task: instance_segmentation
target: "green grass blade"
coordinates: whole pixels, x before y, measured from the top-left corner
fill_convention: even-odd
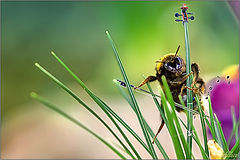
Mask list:
[[[130,99],[129,98],[129,97],[123,90],[119,83],[115,80],[114,81],[118,88],[121,94],[124,98],[129,104],[134,111],[135,113],[136,111]],[[155,143],[162,154],[164,158],[165,159],[169,159],[168,155],[167,154],[158,140],[156,138]],[[144,122],[146,126],[146,128],[152,138],[156,137],[155,136],[154,132],[152,130],[148,124],[145,120],[144,118]],[[149,153],[150,153],[149,149],[144,147]]]
[[[227,153],[226,155],[228,156],[224,157],[224,159],[237,159],[240,149],[240,143],[238,139],[232,149],[228,152]]]
[[[232,133],[236,135],[235,136],[236,142],[239,138],[238,130],[240,122],[240,117],[237,123],[236,117],[235,110],[234,112],[234,107],[231,107],[232,118],[233,124],[233,126],[234,132]]]
[[[191,123],[193,131],[195,136],[194,139],[198,146],[201,152],[203,159],[209,159],[209,157],[206,153],[201,144],[196,131],[194,125],[193,127],[193,123],[192,125]]]
[[[190,146],[188,145],[183,133],[182,129],[179,122],[178,118],[176,114],[176,110],[173,98],[170,90],[166,79],[165,76],[162,76],[162,80],[164,88],[165,93],[168,101],[171,107],[172,111],[172,116],[175,122],[175,124],[177,128],[177,130],[179,134],[180,139],[182,143],[186,156],[186,158],[191,158]]]
[[[235,139],[236,141],[239,140],[239,133],[238,132],[239,128],[238,130],[240,123],[240,117],[238,122],[236,122],[235,136]]]
[[[203,159],[209,159],[209,156],[205,153],[204,149],[201,144],[196,131],[194,126],[192,124],[194,133],[192,136],[194,140],[198,146],[202,155]],[[179,118],[180,121],[187,130],[187,127],[185,123]]]
[[[193,128],[194,134],[192,136],[194,140],[197,144],[201,152],[202,156],[204,159],[210,159],[208,158],[209,156],[209,155],[206,151],[205,149],[205,152],[200,142],[196,131],[194,126],[193,125],[193,124],[190,125],[194,127],[191,128]],[[185,105],[181,95],[179,95],[179,98],[182,105]],[[185,128],[187,129],[187,125],[179,118],[179,119]]]
[[[116,122],[112,117],[113,116],[122,123],[125,127],[128,126],[116,113],[111,110],[111,108],[107,105],[98,97],[91,91],[90,91],[84,83],[78,78],[76,74],[74,74],[66,64],[53,52],[51,52],[52,54],[57,60],[70,74],[77,82],[87,93],[98,105],[105,113],[111,120],[117,128],[126,141],[137,157],[139,159],[141,159],[140,155],[138,153],[135,148],[125,134]],[[130,157],[134,158],[133,155]],[[110,114],[111,112],[112,116]],[[130,128],[129,126],[128,128]]]
[[[184,106],[185,105],[181,95],[178,96],[181,104],[182,105]],[[185,111],[185,110],[184,109],[184,111]]]
[[[206,154],[209,156],[209,152],[207,144],[207,135],[205,123],[204,113],[202,109],[202,108],[198,95],[195,97],[197,103],[200,116],[201,123],[203,135],[204,141],[204,145]]]
[[[168,125],[169,125],[167,121],[166,116],[165,116],[163,108],[161,107],[154,93],[153,92],[151,87],[149,83],[147,83],[148,88],[150,92],[152,95],[152,97],[160,113],[161,117],[164,121],[167,128],[169,128]],[[166,153],[163,149],[164,152],[162,152],[162,148],[160,144],[160,147],[158,143],[160,142],[158,141],[156,137],[155,142],[156,144],[163,155],[165,159],[166,159],[166,158],[163,153],[167,154]],[[152,132],[150,134],[153,139],[155,136],[151,129],[148,131]],[[149,125],[148,127],[150,128]],[[168,157],[167,159],[169,159]]]
[[[231,107],[232,114],[232,118],[233,128],[230,136],[228,140],[228,144],[229,146],[231,142],[234,135],[235,135],[236,127],[237,127],[236,122],[235,114],[233,109]]]
[[[163,156],[165,160],[168,159],[169,159],[169,158],[166,152],[162,146],[158,139],[155,139],[155,143],[159,150]],[[146,126],[147,130],[152,138],[152,140],[155,136],[155,134],[148,124],[145,120],[144,118],[144,122]]]
[[[209,121],[207,121],[209,120],[205,118],[205,121],[209,129],[211,134],[212,134],[214,129],[212,127]]]
[[[214,127],[216,135],[216,137],[217,141],[216,141],[222,149],[223,148],[224,148],[223,142],[221,138],[220,132],[216,121],[215,119],[216,115],[214,113]]]
[[[176,155],[178,159],[185,159],[185,158],[180,142],[177,132],[175,128],[174,121],[173,117],[167,105],[167,101],[165,96],[161,88],[160,86],[160,89],[161,103],[163,107],[166,114],[166,116],[169,126],[169,131],[171,138],[171,139],[173,143]]]
[[[228,152],[229,150],[227,142],[223,133],[223,131],[220,123],[216,115],[214,114],[217,125],[221,140],[223,144],[223,148],[224,152]]]
[[[135,158],[132,154],[124,144],[118,137],[112,129],[106,124],[102,118],[101,118],[89,107],[75,94],[66,86],[50,73],[37,63],[35,63],[35,66],[39,68],[42,72],[50,78],[56,83],[63,89],[68,93],[75,99],[84,107],[91,113],[106,127],[113,135],[119,142],[126,151],[133,159]],[[86,87],[85,89],[87,89]]]
[[[118,84],[117,80],[114,79],[113,81],[117,87],[121,94],[124,98],[129,104],[130,106],[134,111],[135,113],[136,111],[132,103],[132,101],[131,101],[129,96],[123,91],[122,87]],[[141,145],[151,154],[151,153],[148,147],[147,146],[137,134],[137,136],[139,138],[136,138],[140,140],[138,140]]]
[[[116,59],[120,68],[122,74],[127,87],[130,98],[133,104],[135,109],[136,109],[137,116],[143,133],[147,143],[152,153],[152,157],[153,159],[157,159],[157,156],[155,152],[154,148],[152,144],[148,133],[144,124],[143,117],[136,100],[131,87],[128,79],[126,73],[119,56],[114,43],[109,33],[107,31],[106,33],[108,38],[112,46],[114,53]]]
[[[167,127],[168,129],[168,123],[165,115],[164,112],[163,108],[161,107],[155,95],[152,90],[152,89],[149,83],[147,83],[148,88],[150,92],[151,94],[152,92],[152,97],[160,113],[162,119],[164,120],[165,124]]]
[[[124,159],[128,159],[120,153],[117,149],[110,144],[97,134],[88,128],[77,120],[66,113],[55,106],[46,101],[45,99],[39,96],[35,93],[31,93],[31,97],[37,100],[43,104],[50,109],[56,112],[62,116],[66,118],[74,123],[85,130],[89,133],[93,135],[94,136],[108,147],[121,158]]]
[[[107,113],[109,113],[119,121],[135,138],[138,138],[138,136],[127,124],[127,123],[124,122],[117,114],[100,99],[97,97],[95,98],[98,98],[94,101],[96,102],[100,105],[103,105],[104,109],[104,111],[105,109]],[[132,149],[135,154],[136,155],[138,159],[142,159],[141,158],[139,154],[129,140],[125,135],[125,138],[127,142]],[[123,132],[122,130],[122,134],[126,135]],[[116,124],[114,125],[117,125],[117,123],[115,122]],[[136,139],[138,140],[140,139]]]
[[[184,27],[185,42],[186,56],[186,74],[189,74],[191,71],[190,51],[189,42],[188,25],[188,23],[186,22],[183,23]],[[187,114],[187,122],[188,120],[187,127],[187,132],[190,134],[187,134],[187,143],[189,144],[190,150],[190,154],[192,151],[192,136],[191,138],[192,132],[191,125],[193,118],[192,112],[188,111]],[[193,109],[193,102],[192,91],[188,89],[187,90],[187,108]],[[191,88],[191,86],[193,77],[192,75],[187,79],[186,84],[187,87]],[[189,155],[188,154],[187,159],[190,159]]]
[[[214,122],[214,118],[212,108],[210,96],[208,95],[209,110],[210,120],[211,127],[212,129],[212,133],[211,131],[212,135],[212,138],[219,144],[216,138],[215,128],[214,125],[215,127]]]
[[[228,140],[228,146],[229,146],[231,142],[234,135],[235,135],[236,142],[238,139],[239,141],[238,127],[239,129],[240,123],[240,117],[237,123],[236,121],[235,112],[233,107],[231,108],[232,116],[233,128],[230,136]]]

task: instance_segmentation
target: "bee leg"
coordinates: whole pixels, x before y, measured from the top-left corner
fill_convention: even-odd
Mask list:
[[[190,72],[190,73],[184,76],[180,82],[182,82],[180,84],[187,80],[188,77],[194,73],[192,72]]]
[[[190,72],[190,73],[184,76],[184,78],[183,76],[181,80],[171,81],[169,82],[174,85],[179,85],[183,83],[185,81],[186,81],[189,76],[193,74],[193,72]]]
[[[199,77],[196,83],[198,84],[199,88],[201,93],[204,94],[205,92],[205,87],[206,89],[205,83],[202,78]]]
[[[157,77],[153,76],[148,76],[141,84],[136,87],[135,86],[135,90],[137,88],[139,88],[148,82],[151,82],[157,80]]]
[[[152,144],[154,144],[155,140],[156,139],[158,135],[161,131],[165,123],[163,119],[162,120],[161,124],[154,138],[153,139]]]
[[[191,90],[196,94],[200,93],[199,92],[199,89],[194,87],[190,88],[191,87],[184,86],[184,88]]]
[[[198,65],[196,63],[192,63],[191,65],[191,69],[193,73],[193,83],[192,81],[191,87],[192,87],[196,84],[198,79],[199,79],[199,74],[200,70]]]
[[[183,96],[183,90],[185,89],[185,85],[184,83],[181,89],[180,95]]]

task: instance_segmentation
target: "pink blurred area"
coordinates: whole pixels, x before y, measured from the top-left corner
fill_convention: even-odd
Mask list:
[[[233,127],[232,114],[232,109],[235,113],[234,117],[235,117],[238,122],[239,117],[239,65],[231,65],[224,70],[222,76],[218,78],[213,79],[212,86],[213,89],[210,92],[211,99],[213,111],[217,116],[221,124],[223,131],[224,135],[226,138],[228,140],[232,132]],[[232,147],[235,143],[235,137],[231,142],[230,147]]]

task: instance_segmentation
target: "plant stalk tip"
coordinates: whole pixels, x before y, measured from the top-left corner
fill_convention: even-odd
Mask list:
[[[55,56],[55,54],[52,50],[51,53],[51,54]]]
[[[105,33],[108,35],[109,35],[109,33],[106,29]]]
[[[33,64],[36,66],[40,66],[39,65],[37,62]]]
[[[115,79],[112,80],[114,81],[112,82],[117,83],[117,80]]]
[[[34,98],[37,96],[37,93],[33,92],[31,92],[30,95],[33,99]]]

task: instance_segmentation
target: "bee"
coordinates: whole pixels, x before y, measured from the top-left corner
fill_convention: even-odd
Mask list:
[[[170,89],[174,100],[176,103],[180,103],[179,95],[181,95],[186,106],[187,100],[187,89],[189,89],[193,91],[193,97],[197,94],[200,95],[204,93],[205,89],[205,83],[201,77],[199,77],[199,73],[200,71],[199,67],[196,63],[192,63],[191,65],[191,69],[192,71],[188,74],[186,74],[186,65],[184,61],[178,54],[179,48],[180,50],[180,45],[179,45],[175,53],[171,53],[164,56],[159,60],[156,61],[156,68],[155,66],[156,75],[154,76],[149,76],[139,85],[135,88],[139,88],[148,82],[159,81],[161,87],[163,87],[163,83],[161,78],[163,75],[165,76]],[[191,86],[191,88],[186,86],[186,82],[187,78],[191,75],[193,75],[193,80]],[[153,140],[153,144],[155,139],[160,132],[164,125],[164,121],[163,118],[160,126],[154,139]],[[194,109],[195,111],[197,109],[197,105],[195,100],[193,98],[193,103]],[[179,112],[183,111],[183,109],[177,106],[176,107],[177,112]]]

